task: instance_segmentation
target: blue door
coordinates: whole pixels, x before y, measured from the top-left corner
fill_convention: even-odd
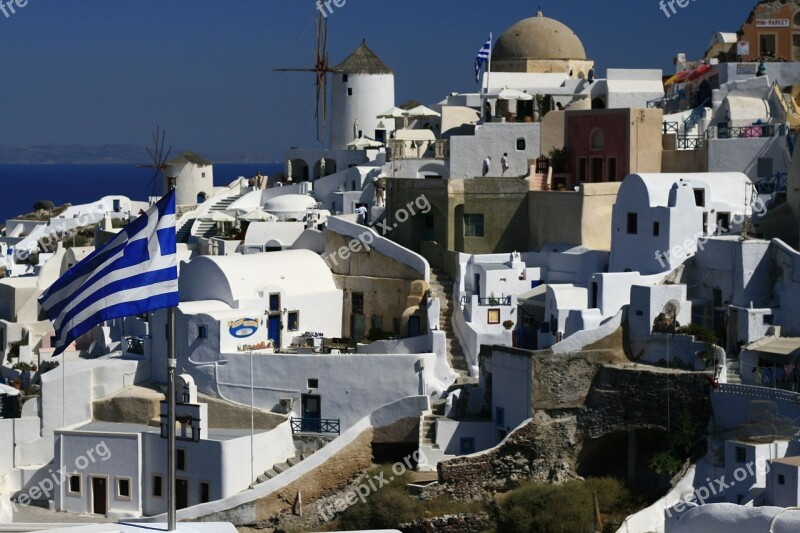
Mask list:
[[[302,422],[302,432],[312,432],[317,433],[321,432],[321,399],[319,395],[307,395],[303,394],[301,398]]]
[[[273,342],[275,347],[278,348],[280,347],[280,315],[273,315],[269,317],[268,326],[268,336]]]

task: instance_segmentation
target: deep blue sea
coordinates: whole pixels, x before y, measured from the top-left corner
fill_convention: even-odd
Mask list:
[[[39,200],[52,200],[57,206],[67,202],[76,205],[91,202],[105,196],[114,194],[126,196],[134,200],[145,201],[153,194],[160,194],[160,183],[154,193],[152,183],[153,169],[139,168],[132,164],[96,164],[74,165],[33,164],[29,165],[0,165],[0,226],[8,219],[32,211],[34,203]],[[214,164],[214,179],[216,187],[226,185],[240,176],[253,176],[258,172],[267,175],[282,171],[282,164]]]

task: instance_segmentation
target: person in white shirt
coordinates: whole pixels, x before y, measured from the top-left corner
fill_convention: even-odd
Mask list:
[[[483,177],[487,176],[490,170],[491,166],[491,157],[489,156],[484,160],[483,165]]]
[[[509,165],[508,154],[504,153],[502,158],[501,161],[502,174],[505,175],[505,174],[509,169]]]

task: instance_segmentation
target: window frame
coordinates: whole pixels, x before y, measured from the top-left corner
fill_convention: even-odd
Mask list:
[[[187,470],[188,456],[186,448],[177,448],[176,451],[175,463],[175,467],[176,471],[180,471],[184,472]]]
[[[463,232],[465,237],[480,238],[485,237],[485,217],[483,213],[475,213],[471,214],[463,214],[463,223],[464,227]]]
[[[67,482],[67,494],[71,496],[81,496],[83,493],[83,478],[82,474],[76,472],[69,475]],[[72,480],[77,478],[78,482],[78,490],[76,491],[72,490]]]
[[[638,212],[627,212],[626,223],[626,233],[629,235],[638,235]]]
[[[299,315],[300,313],[299,310],[287,311],[287,331],[300,331],[300,326]],[[292,327],[292,315],[296,316],[294,322],[294,327]]]
[[[133,493],[133,485],[131,477],[123,476],[116,476],[115,479],[115,499],[122,501],[131,501]],[[121,487],[122,489],[122,482],[127,482],[128,488],[128,492],[127,496],[122,494]]]
[[[151,473],[150,482],[151,480],[150,491],[150,497],[154,498],[163,499],[164,497],[164,475],[160,473]],[[155,494],[156,490],[155,490],[157,486],[159,494]],[[158,483],[156,483],[156,478],[158,478]]]

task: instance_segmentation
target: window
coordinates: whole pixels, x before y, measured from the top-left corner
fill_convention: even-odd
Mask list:
[[[631,234],[634,235],[638,234],[638,217],[637,213],[627,213],[627,234]]]
[[[654,221],[656,222],[653,222],[653,236],[658,237],[660,234],[660,224],[658,221]]]
[[[504,412],[504,408],[502,407],[496,407],[495,412],[495,425],[498,427],[504,427],[505,425]]]
[[[773,174],[773,162],[772,158],[758,158],[757,163],[757,177],[771,177]]]
[[[116,495],[117,499],[126,500],[131,500],[131,478],[123,478],[121,477],[116,479]]]
[[[210,502],[210,482],[200,482],[199,487],[200,499],[200,503],[206,503]]]
[[[475,452],[475,438],[467,438],[465,437],[460,439],[460,454],[470,454]]]
[[[372,315],[371,322],[371,328],[373,332],[383,332],[383,315]]]
[[[202,178],[205,178],[206,177],[206,173],[204,172],[202,172],[201,175]]]
[[[746,449],[743,447],[738,446],[735,448],[736,458],[737,459],[735,459],[737,463],[745,463],[746,461]]]
[[[280,312],[280,294],[270,294],[269,299],[269,310],[272,312]]]
[[[342,82],[348,82],[349,79],[348,74],[343,74],[342,78]]]
[[[759,56],[769,56],[774,57],[776,54],[776,34],[761,34],[759,37]]]
[[[484,214],[464,214],[464,235],[470,237],[484,237]]]
[[[311,378],[307,379],[307,388],[311,389],[315,389],[319,387],[319,380],[316,378]]]
[[[500,322],[501,314],[500,309],[489,309],[488,312],[488,324],[499,324]]]
[[[352,96],[353,94],[353,90],[352,88],[348,88],[347,91],[348,96]]]
[[[526,140],[523,138],[518,138],[516,142],[516,150],[518,151],[522,151],[526,150]]]
[[[785,485],[785,477],[783,474],[779,474],[778,477],[778,484],[783,485]]]
[[[158,498],[163,498],[163,476],[159,474],[152,474],[152,484],[151,493],[153,497]]]
[[[583,157],[579,157],[577,160],[577,173],[579,182],[586,182],[587,164],[587,160]]]
[[[717,232],[728,232],[730,229],[730,213],[724,212],[719,212],[717,215]]]
[[[799,25],[800,27],[800,11],[799,11],[795,14],[794,19],[794,26],[798,27]]]
[[[696,206],[701,207],[705,207],[705,190],[703,189],[694,189],[695,202]]]
[[[198,332],[197,337],[201,339],[205,339],[208,337],[207,334],[207,326],[198,326]]]
[[[602,131],[598,128],[593,130],[590,136],[590,150],[602,150],[605,148],[604,141],[604,135]]]
[[[608,171],[607,180],[611,182],[617,181],[617,159],[612,157],[607,159],[608,165]]]
[[[357,314],[364,314],[364,297],[363,293],[358,293],[354,292],[352,295],[352,313]]]
[[[299,311],[293,311],[288,313],[288,331],[299,331]]]
[[[182,449],[176,449],[176,469],[182,471],[186,470],[186,450]]]
[[[71,494],[80,495],[82,492],[82,478],[80,474],[74,474],[69,476],[69,480],[68,491]]]

